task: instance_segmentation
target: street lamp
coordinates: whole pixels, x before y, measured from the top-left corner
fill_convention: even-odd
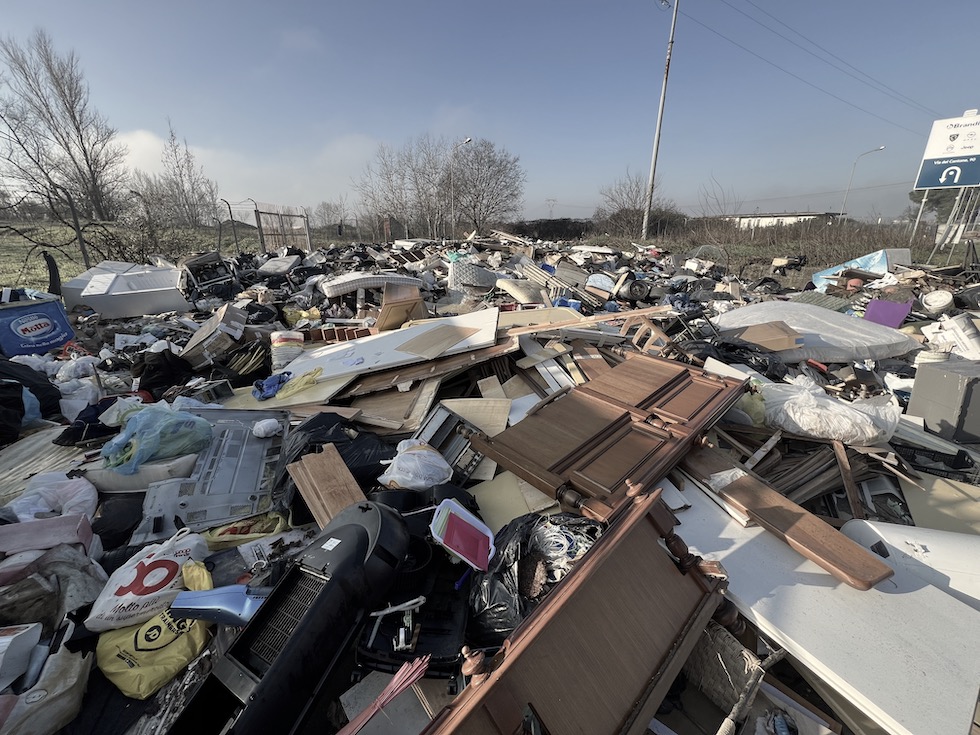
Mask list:
[[[877,148],[859,154],[855,159],[852,167],[849,179],[842,203],[839,215],[839,218],[842,222],[845,211],[846,203],[857,164],[861,157],[876,152],[886,149],[884,145],[882,145]]]
[[[455,239],[455,225],[456,227],[455,212],[454,179],[454,161],[456,150],[461,146],[470,143],[472,139],[467,137],[463,140],[458,142],[452,147],[449,160],[450,205],[451,212],[450,217],[450,222],[451,230],[450,235],[452,239]]]

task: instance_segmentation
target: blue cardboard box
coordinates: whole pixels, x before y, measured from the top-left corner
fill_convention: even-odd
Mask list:
[[[0,351],[6,358],[18,355],[43,354],[53,349],[60,348],[76,337],[68,321],[64,307],[58,298],[45,298],[18,301],[0,305]]]

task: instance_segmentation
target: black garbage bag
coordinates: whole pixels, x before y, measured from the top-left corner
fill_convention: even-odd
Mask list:
[[[134,356],[131,372],[132,378],[139,378],[139,390],[148,392],[156,400],[160,400],[165,392],[170,388],[184,385],[190,378],[195,376],[195,371],[189,362],[167,349],[160,352],[152,352],[146,351],[138,353]]]
[[[103,398],[95,404],[87,406],[79,412],[73,422],[56,437],[51,442],[60,446],[71,446],[81,442],[111,436],[121,431],[119,426],[110,427],[104,424],[98,418],[118,400],[118,396]]]
[[[770,379],[779,382],[787,373],[787,367],[777,356],[749,343],[740,340],[715,338],[711,340],[690,340],[680,341],[674,344],[680,352],[679,360],[686,362],[692,360],[699,366],[703,366],[706,359],[711,357],[727,364],[745,364]]]
[[[0,355],[0,378],[17,381],[29,390],[39,401],[42,418],[53,419],[60,416],[60,401],[62,397],[59,388],[42,372],[34,369],[27,365],[12,361]]]
[[[384,472],[383,461],[392,459],[397,451],[375,434],[358,430],[353,423],[334,413],[322,412],[305,420],[289,433],[282,447],[274,481],[274,496],[284,490],[283,484],[288,480],[286,466],[308,452],[317,451],[325,444],[333,444],[358,484],[365,490],[376,484],[376,478]]]
[[[23,401],[23,386],[18,381],[0,379],[0,447],[16,442],[19,438],[22,421],[25,414],[25,409]]]
[[[477,573],[470,591],[470,613],[466,636],[470,645],[483,648],[498,647],[523,619],[528,616],[569,569],[592,545],[603,531],[603,524],[575,514],[560,513],[547,517],[532,512],[514,519],[495,535],[494,544],[496,552],[490,560],[488,572]]]

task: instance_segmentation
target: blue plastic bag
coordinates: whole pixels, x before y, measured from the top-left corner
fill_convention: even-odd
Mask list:
[[[114,469],[121,474],[134,475],[143,463],[151,460],[169,458],[200,451],[210,443],[212,436],[212,426],[207,420],[189,413],[151,405],[131,415],[126,422],[120,434],[104,445],[101,455],[104,459],[104,466]]]

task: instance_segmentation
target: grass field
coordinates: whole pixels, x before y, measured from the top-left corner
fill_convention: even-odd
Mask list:
[[[806,255],[809,263],[800,271],[791,271],[777,279],[788,288],[801,288],[814,272],[879,249],[912,247],[913,263],[926,263],[934,246],[931,235],[923,232],[910,246],[908,231],[899,227],[874,227],[857,223],[847,223],[831,228],[772,228],[752,233],[724,228],[695,230],[671,238],[650,240],[645,244],[667,251],[712,261],[747,283],[768,275],[773,257]],[[0,225],[0,287],[24,287],[46,290],[49,284],[48,271],[41,253],[46,250],[55,258],[63,283],[86,269],[72,229],[58,226]],[[223,253],[233,254],[237,245],[227,225],[219,236],[217,228],[188,232],[169,232],[164,242],[157,236],[154,244],[163,246],[158,251],[149,247],[145,233],[126,231],[119,228],[106,235],[107,230],[87,238],[90,262],[93,266],[105,259],[144,263],[149,252],[161,252],[173,262],[190,253],[212,251],[220,244]],[[635,240],[623,237],[598,236],[583,242],[633,251]],[[259,243],[253,229],[236,233],[240,252],[259,252]],[[311,238],[314,248],[338,244],[334,233],[314,232]],[[940,253],[944,265],[948,254]]]

